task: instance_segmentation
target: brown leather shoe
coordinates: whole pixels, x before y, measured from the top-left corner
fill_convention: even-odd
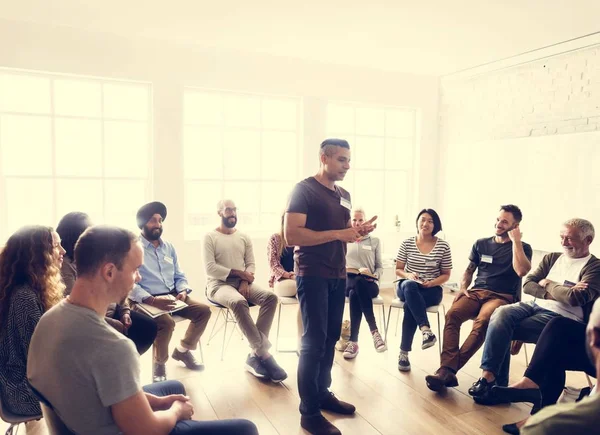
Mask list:
[[[425,378],[428,388],[433,391],[439,392],[443,390],[447,387],[453,387],[458,386],[458,381],[455,374],[445,367],[442,367],[436,371],[434,375],[429,375]]]

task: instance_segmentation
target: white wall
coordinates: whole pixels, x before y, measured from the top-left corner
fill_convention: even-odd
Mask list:
[[[600,228],[600,209],[594,205],[594,197],[600,182],[595,175],[597,168],[592,162],[600,162],[600,131],[600,46],[596,45],[538,60],[529,60],[515,66],[488,72],[444,78],[441,83],[440,123],[441,165],[440,199],[443,204],[443,218],[452,244],[459,272],[464,269],[470,246],[476,238],[491,235],[498,207],[502,203],[513,202],[522,207],[524,216],[522,227],[526,242],[528,231],[534,249],[559,250],[559,223],[565,218],[577,216],[590,219]],[[582,48],[587,41],[580,40]]]
[[[174,242],[193,286],[200,289],[204,283],[204,275],[201,267],[199,242],[184,242],[182,139],[182,89],[187,85],[221,89],[304,97],[304,151],[302,176],[307,176],[315,172],[317,167],[316,151],[325,134],[325,104],[329,99],[418,108],[421,120],[420,137],[422,162],[417,170],[419,178],[416,207],[437,207],[437,187],[438,123],[439,79],[432,77],[377,71],[375,64],[371,70],[303,61],[287,58],[201,50],[191,46],[174,45],[151,40],[130,40],[106,34],[90,33],[68,28],[57,28],[0,20],[0,66],[35,70],[147,81],[152,83],[154,95],[154,198],[165,202],[170,210],[165,226],[165,236]],[[266,239],[254,240],[258,267],[258,276],[266,285]],[[395,251],[402,236],[398,233],[385,234],[379,229],[379,236],[388,241],[389,252]]]

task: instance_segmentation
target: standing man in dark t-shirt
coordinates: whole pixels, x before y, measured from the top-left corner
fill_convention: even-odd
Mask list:
[[[300,398],[301,426],[311,434],[340,434],[342,433],[321,414],[321,410],[345,414],[354,414],[355,406],[339,400],[329,391],[335,344],[340,335],[345,299],[346,270],[345,265],[346,243],[354,242],[374,229],[374,217],[359,227],[352,228],[350,218],[351,202],[349,193],[334,183],[343,179],[350,166],[350,149],[347,141],[338,139],[327,139],[320,145],[320,168],[317,174],[298,183],[293,190],[285,216],[284,229],[287,244],[297,246],[295,254],[295,266],[297,289],[304,328],[298,370],[298,382]]]
[[[476,352],[484,342],[489,319],[496,308],[520,300],[521,278],[527,274],[531,268],[532,249],[530,245],[521,241],[521,232],[519,227],[522,216],[521,210],[515,205],[501,206],[495,227],[496,233],[494,237],[477,240],[473,246],[469,259],[469,264],[463,276],[459,292],[446,316],[446,323],[444,328],[443,349],[440,368],[432,375],[426,376],[427,386],[434,391],[440,391],[448,387],[458,386],[456,374]],[[461,324],[470,319],[474,319],[472,331],[459,349],[460,330]],[[473,287],[468,289],[476,269],[478,273]]]

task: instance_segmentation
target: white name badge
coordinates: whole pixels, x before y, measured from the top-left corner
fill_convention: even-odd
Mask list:
[[[492,264],[493,262],[493,257],[488,255],[482,255],[481,258],[481,262],[486,263]]]
[[[434,261],[427,261],[425,264],[426,267],[436,267],[437,265],[438,264]]]
[[[368,251],[372,251],[372,247],[369,245],[360,245],[363,247],[361,248]]]
[[[170,257],[165,255],[164,258],[165,261],[170,264],[174,264],[173,260],[174,259]]]
[[[352,206],[351,207],[351,202],[346,199],[342,197],[340,200],[340,204],[345,208],[349,210],[351,210]]]

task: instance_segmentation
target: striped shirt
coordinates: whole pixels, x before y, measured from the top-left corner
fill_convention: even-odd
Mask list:
[[[422,254],[416,244],[416,236],[403,241],[398,251],[397,260],[405,264],[405,272],[410,273],[417,273],[421,279],[428,281],[436,278],[440,276],[442,270],[452,270],[452,262],[450,246],[445,240],[438,238],[435,245],[429,254]]]

